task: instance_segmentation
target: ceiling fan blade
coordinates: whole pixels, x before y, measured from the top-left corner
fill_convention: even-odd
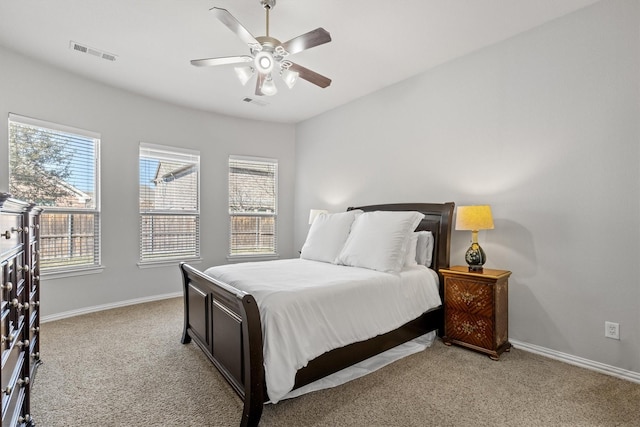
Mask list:
[[[241,56],[223,57],[200,59],[192,60],[190,61],[192,65],[200,67],[207,66],[227,65],[232,64],[245,63],[253,61],[253,57],[246,55]]]
[[[302,66],[292,63],[288,70],[294,71],[299,73],[299,77],[322,88],[328,87],[331,83],[331,79],[328,78],[306,68]]]
[[[218,19],[241,39],[245,43],[250,46],[254,44],[260,45],[259,43],[251,33],[225,9],[214,7],[211,10]]]
[[[255,94],[258,96],[264,96],[264,94],[262,91],[262,86],[266,77],[265,76],[265,75],[261,73],[257,73],[256,85],[256,89]]]
[[[327,43],[331,41],[331,34],[321,27],[292,39],[282,44],[282,47],[290,54],[294,54],[313,47]]]

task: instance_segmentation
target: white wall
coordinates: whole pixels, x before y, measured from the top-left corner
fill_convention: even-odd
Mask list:
[[[511,270],[509,326],[512,339],[640,373],[640,245],[639,102],[640,13],[637,0],[613,0],[603,2],[420,75],[302,123],[296,127],[296,248],[301,246],[308,230],[307,217],[310,207],[341,211],[352,205],[399,202],[454,202],[458,205],[491,204],[496,229],[480,233],[480,242],[488,255],[487,267]],[[464,264],[463,254],[469,244],[470,232],[454,232],[452,263]],[[604,338],[604,321],[620,322],[621,341]]]
[[[138,146],[140,141],[199,150],[201,155],[201,238],[202,267],[226,262],[228,240],[227,159],[230,154],[261,156],[279,159],[279,251],[282,257],[290,257],[297,253],[292,249],[292,240],[295,134],[293,126],[237,119],[193,110],[164,103],[92,82],[0,48],[0,191],[8,191],[8,141],[7,118],[9,112],[101,133],[102,201],[102,260],[105,267],[103,273],[60,279],[46,279],[42,281],[42,314],[48,316],[136,299],[142,299],[182,291],[178,266],[139,269],[136,264],[138,260]]]

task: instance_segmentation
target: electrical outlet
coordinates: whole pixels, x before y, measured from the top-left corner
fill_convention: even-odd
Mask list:
[[[605,337],[619,340],[620,339],[619,328],[619,324],[617,323],[606,321],[605,324]]]

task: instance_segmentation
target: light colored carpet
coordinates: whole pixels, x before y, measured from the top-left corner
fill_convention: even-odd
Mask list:
[[[437,340],[431,348],[401,360],[367,376],[338,387],[313,393],[265,407],[260,425],[266,427],[299,426],[640,426],[640,385],[597,373],[515,349],[496,362],[483,355],[459,347],[447,347]],[[181,345],[183,310],[182,300],[177,298],[105,311],[52,322],[41,325],[41,353],[44,363],[38,370],[33,386],[32,413],[38,427],[81,426],[119,427],[125,426],[238,426],[242,403],[195,344]]]

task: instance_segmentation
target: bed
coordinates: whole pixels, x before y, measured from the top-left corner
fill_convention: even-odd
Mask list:
[[[274,339],[263,326],[269,323],[266,303],[259,287],[249,291],[242,290],[223,279],[217,279],[182,262],[181,267],[184,290],[184,328],[181,343],[186,344],[192,341],[200,347],[243,401],[244,405],[240,426],[256,426],[260,420],[263,404],[270,399],[267,388],[269,376],[265,376],[265,360],[270,363],[274,356],[266,351]],[[294,390],[432,331],[437,330],[441,336],[443,324],[443,311],[440,305],[420,313],[393,329],[366,339],[360,339],[323,352],[300,366],[290,381]],[[421,213],[414,231],[429,231],[433,239],[433,250],[431,254],[431,270],[436,272],[441,268],[449,266],[449,254],[454,203],[432,204],[431,203],[372,205],[351,208],[347,211],[355,214],[384,212]],[[304,260],[280,260],[273,263],[284,268],[286,264],[301,265],[311,271]],[[341,306],[341,312],[358,312],[358,304],[352,295],[348,306]],[[208,271],[215,271],[221,278],[225,278],[225,266]],[[248,276],[255,264],[245,266],[244,276]],[[259,272],[260,276],[267,283],[267,274]],[[318,270],[314,276],[324,275],[324,270]],[[442,298],[442,285],[436,290]],[[349,259],[344,257],[343,262],[350,266]],[[328,265],[317,268],[334,268]],[[263,330],[267,337],[263,341]]]

